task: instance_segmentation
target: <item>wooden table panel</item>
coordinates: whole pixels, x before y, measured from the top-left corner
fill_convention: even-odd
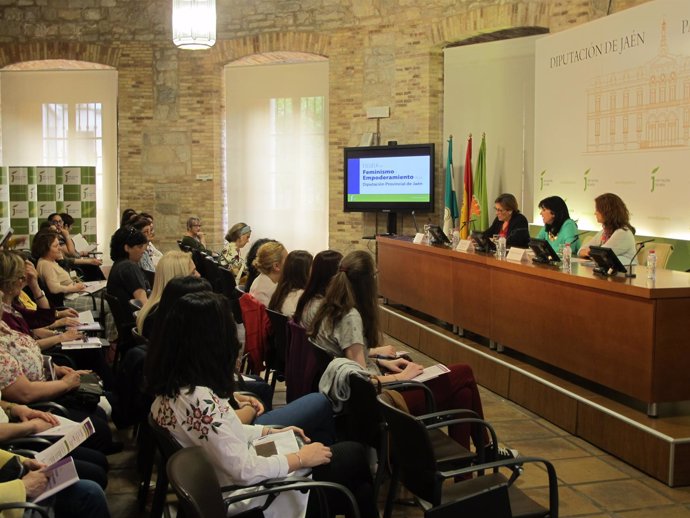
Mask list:
[[[637,278],[602,278],[593,274],[592,267],[574,263],[572,273],[567,274],[554,267],[496,260],[493,256],[457,252],[447,249],[414,244],[404,239],[378,238],[379,289],[382,296],[448,322],[478,333],[511,348],[647,403],[690,400],[690,384],[687,379],[690,368],[690,336],[685,323],[690,311],[690,274],[659,269],[655,281],[647,280],[645,267],[636,267]]]

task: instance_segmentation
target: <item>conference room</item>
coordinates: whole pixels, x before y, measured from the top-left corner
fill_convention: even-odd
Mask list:
[[[480,391],[486,420],[495,427],[501,446],[553,462],[558,477],[562,516],[690,514],[683,487],[690,483],[690,396],[685,374],[690,364],[684,323],[690,296],[690,228],[684,208],[689,185],[684,170],[689,150],[688,14],[681,0],[550,0],[377,2],[302,2],[219,0],[11,0],[0,7],[0,232],[12,228],[18,249],[28,249],[42,222],[53,212],[74,216],[73,231],[102,253],[104,274],[110,272],[109,244],[127,207],[152,217],[149,239],[161,255],[176,250],[193,217],[210,253],[231,249],[237,264],[245,264],[254,242],[266,238],[278,240],[287,252],[368,251],[375,260],[378,291],[378,326],[386,340],[422,366],[468,364]],[[106,495],[112,516],[149,515],[154,489],[141,486],[135,435],[126,429],[114,431],[126,450],[113,456]],[[581,257],[576,253],[604,228],[595,199],[610,192],[624,203],[634,235],[634,260],[625,255],[619,272],[611,257]],[[526,218],[522,244],[508,243],[505,255],[479,251],[473,233],[484,233],[505,211]],[[567,269],[561,259],[567,247],[550,240],[541,202],[554,196],[563,200],[576,230]],[[540,502],[548,502],[546,470],[528,467],[518,486]],[[225,237],[239,221],[249,228],[248,241],[232,249]],[[559,259],[534,264],[540,231]],[[190,36],[183,33],[195,5],[206,10],[198,19],[209,24]],[[422,516],[423,511],[395,503],[393,516]],[[487,234],[488,248],[516,234],[502,230]],[[285,384],[278,380],[272,406],[285,405]],[[517,210],[494,201],[504,194],[513,195]],[[429,235],[439,229],[449,240],[444,244]],[[653,277],[647,265],[650,254],[655,258]]]

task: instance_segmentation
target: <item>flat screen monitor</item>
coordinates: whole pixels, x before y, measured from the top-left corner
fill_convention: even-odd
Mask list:
[[[446,245],[452,243],[448,237],[441,228],[440,226],[436,225],[429,225],[429,233],[431,234],[432,244],[439,245]]]
[[[598,266],[594,268],[594,272],[609,276],[614,275],[618,272],[627,273],[627,271],[614,252],[611,248],[596,246],[590,246],[589,255]]]
[[[411,211],[434,212],[434,172],[435,148],[433,143],[424,144],[344,148],[344,212],[394,211]]]
[[[560,261],[560,259],[548,240],[532,238],[529,242],[529,246],[533,251],[535,255],[533,261],[539,263],[551,263]]]
[[[495,250],[495,243],[485,236],[483,232],[479,231],[473,231],[470,236],[475,245],[475,250],[481,252],[485,252],[487,253]]]

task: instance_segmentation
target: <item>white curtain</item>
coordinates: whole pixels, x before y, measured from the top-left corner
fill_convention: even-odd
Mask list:
[[[105,252],[103,257],[107,259],[109,238],[118,225],[117,140],[117,70],[71,70],[67,71],[0,71],[2,118],[2,166],[95,166],[97,177],[97,230],[99,249]]]
[[[280,240],[289,250],[302,249],[315,253],[328,247],[328,171],[327,148],[328,120],[328,62],[269,65],[226,66],[227,146],[227,196],[229,225],[242,221],[253,227],[252,240],[268,237]]]

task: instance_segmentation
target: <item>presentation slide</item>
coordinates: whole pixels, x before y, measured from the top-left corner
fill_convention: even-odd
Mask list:
[[[406,156],[404,157],[365,158],[349,159],[347,164],[348,172],[348,201],[355,202],[425,202],[430,200],[430,187],[429,182],[430,160],[429,156]]]

